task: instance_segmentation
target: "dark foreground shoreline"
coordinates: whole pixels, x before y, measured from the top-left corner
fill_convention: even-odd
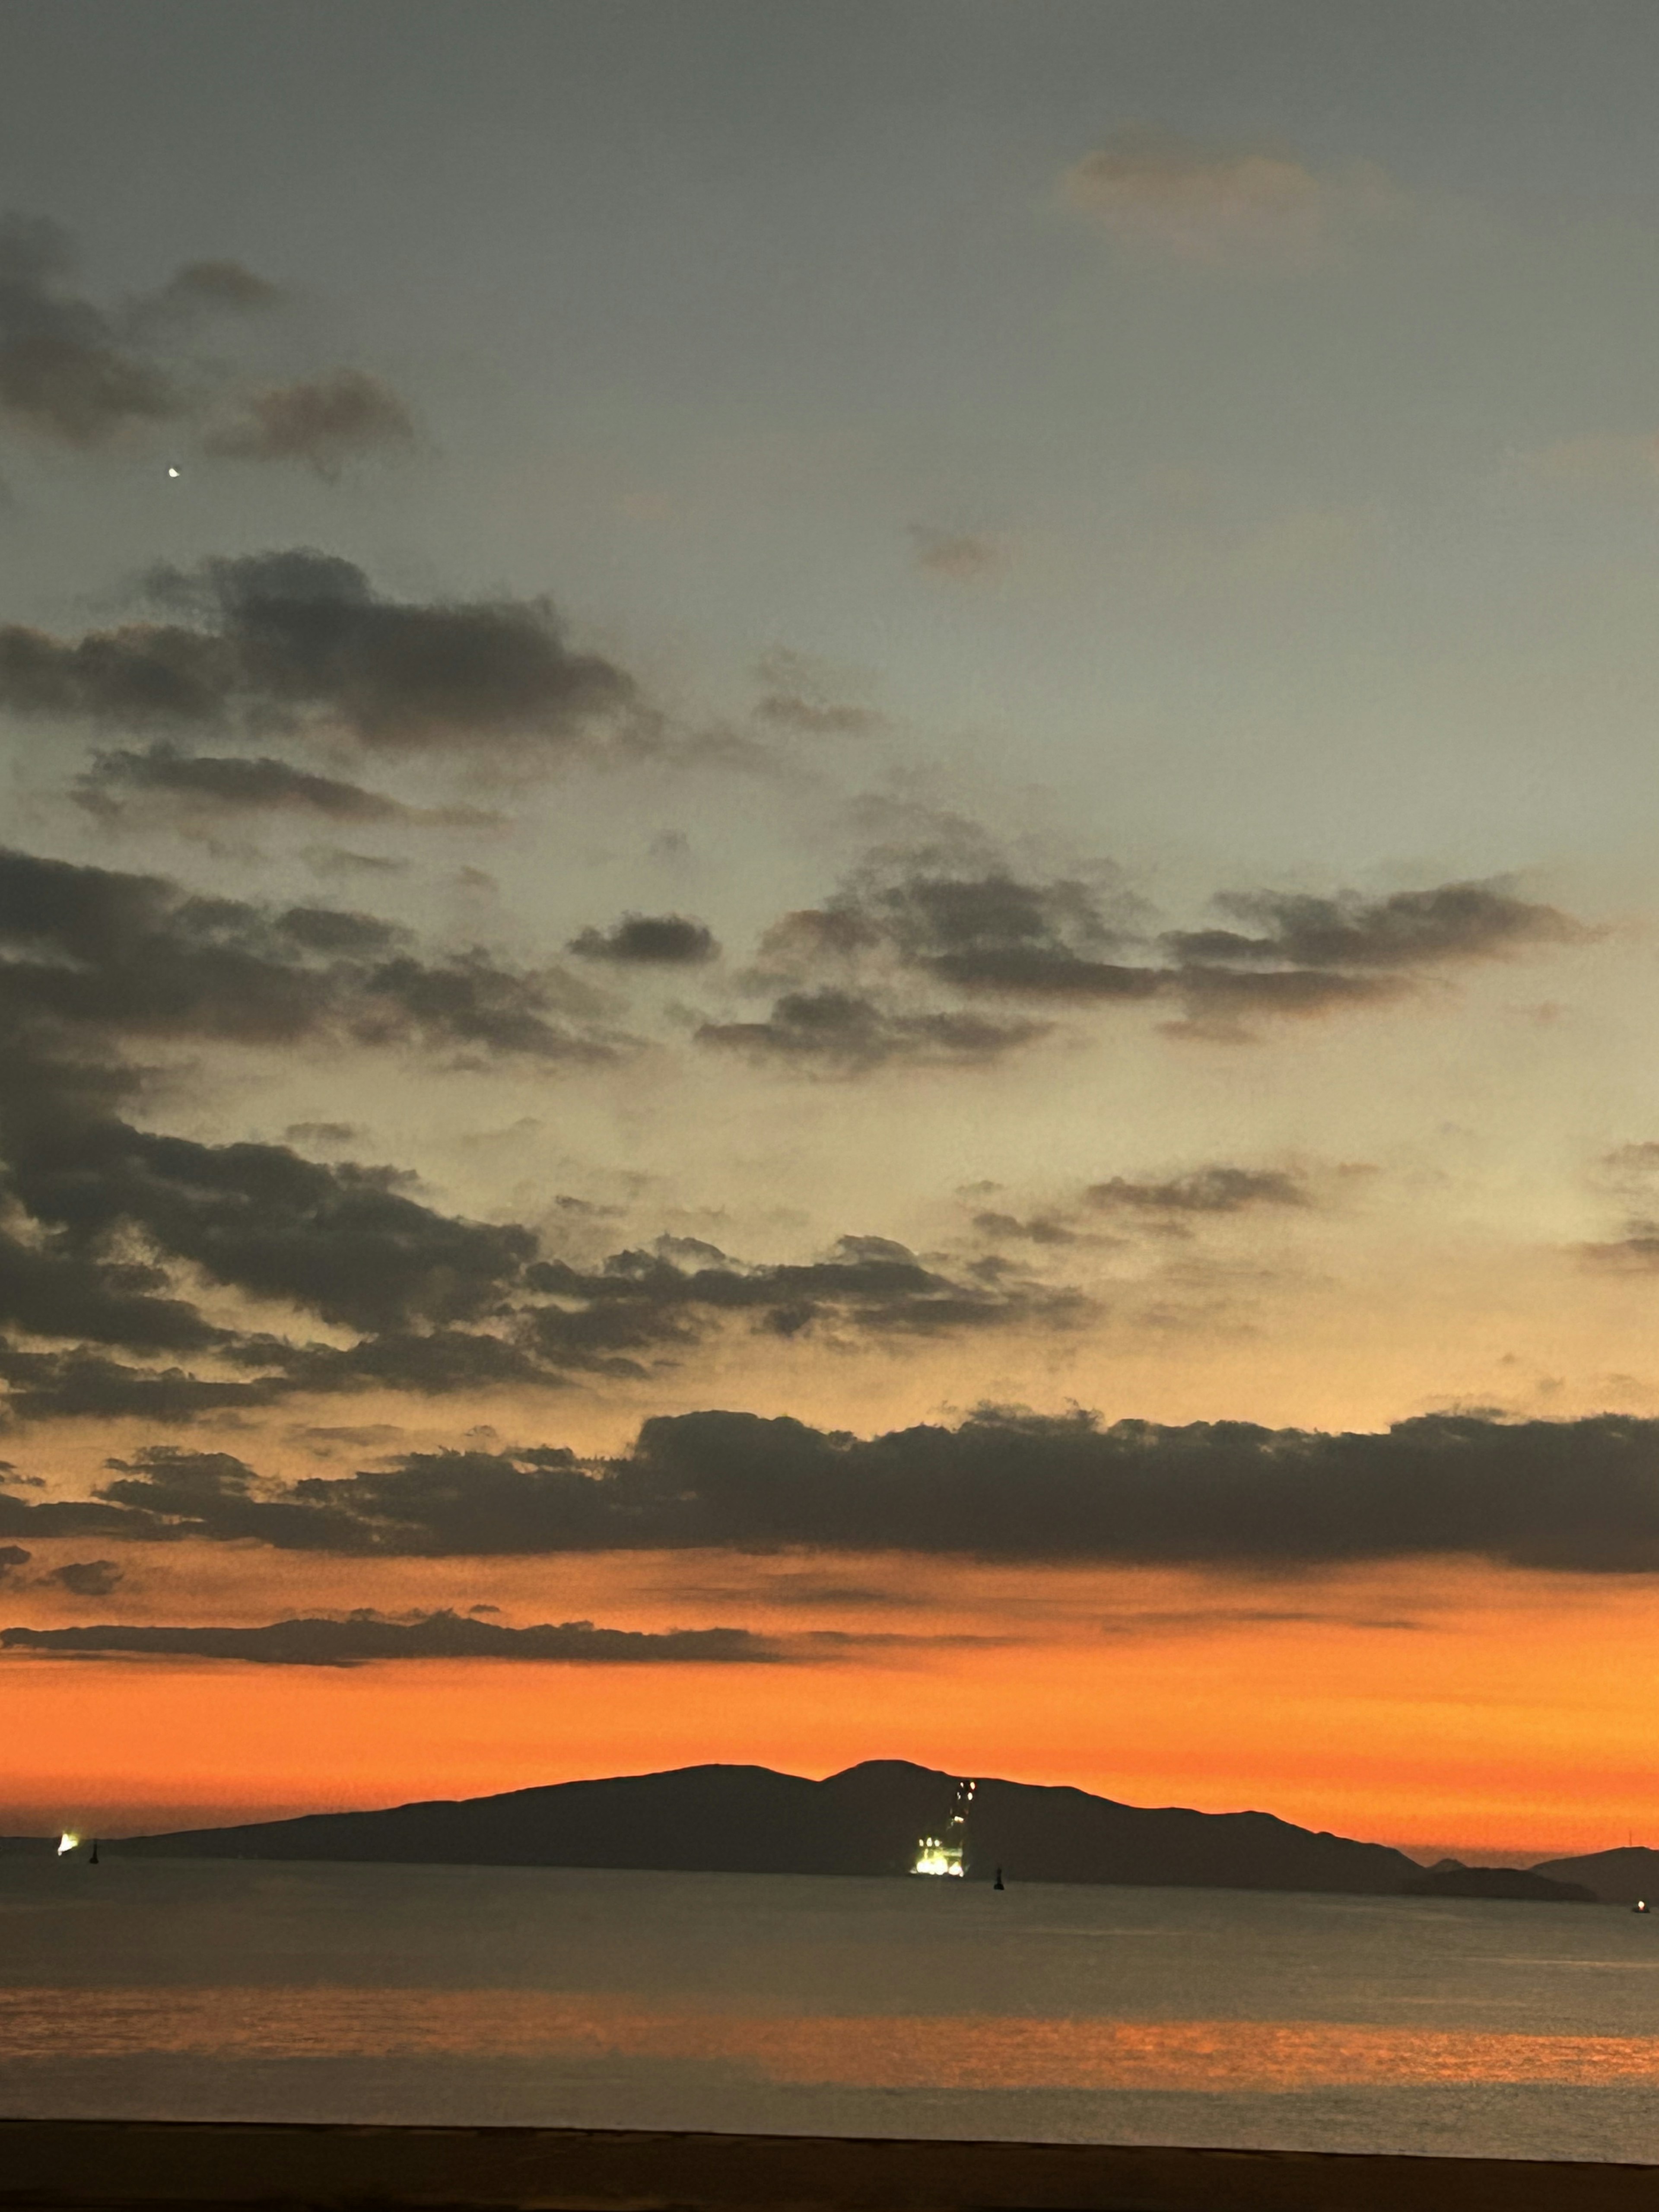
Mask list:
[[[264,2208],[269,2212],[390,2212],[390,2208],[568,2212],[1652,2212],[1659,2203],[1659,2166],[1060,2144],[532,2129],[0,2120],[0,2205],[21,2212],[163,2212],[163,2208]]]

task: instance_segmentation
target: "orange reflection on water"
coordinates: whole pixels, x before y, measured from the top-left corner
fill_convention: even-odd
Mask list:
[[[1652,2081],[1659,2075],[1659,2038],[1491,2033],[1294,2021],[1037,2019],[1008,2015],[772,2015],[701,2009],[655,2009],[607,1996],[507,1990],[327,1988],[32,1989],[0,1991],[0,2058],[44,2058],[71,2048],[77,2057],[199,2053],[236,2058],[422,2056],[611,2057],[725,2063],[775,2082],[892,2088],[1030,2088],[1285,2091],[1325,2086],[1408,2086],[1471,2081],[1593,2085]]]

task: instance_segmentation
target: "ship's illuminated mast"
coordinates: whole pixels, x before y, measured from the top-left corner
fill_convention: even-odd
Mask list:
[[[925,1836],[918,1839],[918,1852],[910,1871],[921,1875],[963,1878],[967,1823],[976,1789],[976,1782],[966,1778],[958,1782],[951,1814],[942,1836]]]

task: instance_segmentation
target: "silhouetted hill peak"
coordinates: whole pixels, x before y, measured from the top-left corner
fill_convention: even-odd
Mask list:
[[[476,1800],[422,1802],[383,1811],[336,1814],[128,1840],[112,1847],[128,1855],[532,1864],[741,1872],[895,1875],[908,1871],[921,1835],[939,1833],[950,1814],[957,1778],[907,1761],[865,1761],[818,1782],[757,1766],[708,1765],[649,1774],[538,1786]],[[1008,1880],[1397,1893],[1417,1864],[1394,1849],[1308,1831],[1257,1811],[1224,1814],[1127,1806],[1067,1786],[1037,1786],[992,1778],[980,1781],[967,1832],[966,1873],[986,1880],[1001,1864]]]

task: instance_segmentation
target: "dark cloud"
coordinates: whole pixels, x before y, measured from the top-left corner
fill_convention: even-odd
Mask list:
[[[1218,929],[1172,934],[1164,940],[1182,963],[1283,963],[1313,970],[1355,968],[1404,970],[1444,962],[1491,957],[1531,944],[1583,942],[1591,933],[1557,908],[1522,901],[1492,884],[1460,883],[1368,901],[1352,895],[1336,898],[1259,892],[1224,894],[1215,903],[1248,926],[1245,931]]]
[[[507,968],[483,951],[473,951],[439,963],[424,962],[410,954],[399,954],[373,969],[365,979],[363,1003],[350,1024],[353,1036],[364,1043],[397,1043],[408,1040],[471,1046],[490,1054],[522,1055],[532,1060],[599,1063],[617,1058],[621,1042],[592,1030],[549,1018],[585,1004],[579,994],[564,988],[556,971],[524,971]]]
[[[507,1389],[547,1389],[564,1387],[573,1367],[635,1376],[643,1371],[629,1362],[617,1364],[574,1357],[558,1364],[526,1340],[531,1331],[522,1314],[511,1317],[501,1333],[444,1328],[382,1332],[343,1350],[312,1343],[265,1352],[256,1341],[248,1346],[249,1364],[280,1366],[283,1389],[291,1393],[352,1393],[370,1387],[438,1396]]]
[[[43,1584],[60,1589],[71,1595],[82,1597],[101,1597],[110,1595],[124,1579],[123,1571],[115,1562],[105,1559],[67,1563],[42,1577]]]
[[[700,922],[678,915],[654,916],[630,914],[607,930],[586,927],[568,946],[568,951],[581,957],[627,964],[695,965],[716,958],[720,949],[710,930]]]
[[[538,1261],[526,1273],[530,1286],[560,1302],[542,1310],[533,1319],[537,1341],[556,1357],[570,1360],[584,1352],[626,1352],[659,1343],[682,1341],[717,1316],[745,1314],[769,1334],[792,1338],[817,1329],[899,1340],[1038,1322],[1046,1327],[1076,1326],[1093,1311],[1083,1296],[1015,1278],[983,1279],[927,1266],[903,1245],[884,1238],[847,1237],[825,1260],[808,1263],[746,1266],[708,1246],[676,1256],[662,1249],[614,1255],[599,1271],[581,1272],[562,1262]]]
[[[353,459],[409,450],[415,442],[415,426],[404,402],[382,379],[356,368],[343,368],[319,376],[259,388],[241,395],[233,413],[207,428],[202,447],[210,455],[259,461],[299,460],[330,481]]]
[[[1580,1249],[1581,1255],[1594,1266],[1638,1273],[1659,1272],[1659,1221],[1638,1217],[1626,1224],[1623,1235],[1607,1241],[1584,1244]]]
[[[1062,1223],[1043,1216],[1024,1220],[1006,1212],[982,1210],[973,1217],[973,1225],[981,1235],[1032,1243],[1038,1245],[1058,1246],[1074,1244],[1079,1241],[1077,1232]]]
[[[858,963],[873,954],[966,992],[1061,999],[1146,997],[1161,988],[1153,972],[1102,957],[1128,940],[1122,901],[1073,878],[1032,884],[999,866],[946,871],[901,860],[867,868],[830,908],[789,915],[763,940],[758,972],[805,980],[815,965]]]
[[[1550,1424],[1443,1413],[1402,1422],[1383,1433],[1274,1431],[1238,1422],[1170,1427],[1127,1420],[1104,1429],[1084,1413],[1054,1418],[988,1408],[952,1430],[926,1425],[863,1440],[786,1419],[714,1411],[647,1420],[631,1452],[614,1461],[583,1462],[564,1449],[409,1454],[387,1468],[264,1485],[240,1462],[158,1450],[83,1504],[0,1501],[0,1535],[91,1533],[263,1541],[288,1549],[424,1556],[680,1548],[884,1552],[1041,1561],[1092,1560],[1265,1572],[1429,1554],[1484,1558],[1531,1570],[1595,1573],[1659,1573],[1659,1422],[1619,1415]]]
[[[637,703],[633,682],[605,659],[570,650],[547,601],[405,602],[381,597],[356,564],[313,550],[209,560],[192,571],[159,568],[149,580],[153,601],[179,619],[140,622],[68,641],[18,625],[0,626],[0,705],[21,714],[119,725],[306,729],[344,732],[366,746],[388,751],[503,747],[569,750],[602,721]]]
[[[1169,1026],[1176,1033],[1241,1042],[1255,1034],[1249,1024],[1258,1019],[1312,1019],[1336,1012],[1392,1002],[1413,993],[1419,980],[1410,973],[1351,975],[1344,971],[1318,969],[1236,969],[1194,962],[1170,971],[1170,989],[1183,1002],[1183,1019]]]
[[[1181,1215],[1231,1214],[1258,1206],[1306,1208],[1312,1201],[1304,1177],[1287,1170],[1246,1169],[1229,1164],[1212,1164],[1162,1182],[1116,1177],[1089,1187],[1083,1194],[1087,1203],[1097,1208]]]
[[[40,331],[0,343],[0,409],[68,446],[94,447],[131,422],[163,421],[183,411],[180,400],[168,377],[106,346],[83,342],[60,333]]]
[[[0,853],[0,1379],[9,1422],[94,1418],[173,1424],[248,1413],[301,1397],[386,1389],[439,1395],[563,1388],[574,1376],[648,1376],[722,1330],[894,1345],[963,1331],[1074,1327],[1092,1311],[1080,1294],[1026,1279],[1005,1259],[940,1266],[882,1238],[848,1237],[817,1261],[756,1267],[683,1239],[581,1266],[543,1255],[527,1227],[463,1219],[422,1203],[393,1169],[308,1159],[285,1144],[202,1142],[138,1127],[130,1109],[142,1080],[118,1056],[136,1040],[432,1045],[555,1059],[609,1048],[549,1019],[580,991],[561,978],[510,971],[479,953],[422,960],[400,930],[372,915],[320,904],[278,908],[191,895],[164,879]],[[104,1534],[108,1510],[143,1516],[128,1532],[156,1536],[179,1522],[155,1502],[156,1467],[134,1465],[121,1479],[150,1486],[70,1508],[35,1533]],[[214,1514],[264,1528],[281,1502],[262,1488],[225,1492],[220,1468]],[[315,1341],[302,1323],[247,1320],[248,1298],[356,1339]],[[957,1016],[886,1036],[963,1046]],[[323,1524],[307,1509],[307,1541]]]
[[[223,1334],[206,1323],[192,1306],[167,1294],[167,1276],[158,1267],[125,1260],[95,1258],[52,1240],[27,1241],[0,1232],[0,1327],[46,1338],[73,1338],[152,1353],[200,1353],[222,1342]]]
[[[225,373],[192,353],[190,345],[204,319],[266,309],[281,299],[279,290],[233,259],[201,260],[184,265],[158,291],[106,309],[74,289],[74,250],[68,234],[47,219],[10,216],[0,220],[0,412],[51,441],[84,451],[105,445],[132,429],[179,420],[201,426],[200,447],[206,454],[265,462],[298,462],[330,478],[350,459],[410,447],[414,429],[404,402],[382,379],[356,368],[341,368],[299,380],[224,394]]]
[[[179,1531],[171,1523],[148,1514],[94,1499],[21,1498],[0,1490],[0,1537],[21,1536],[36,1541],[58,1538],[112,1540],[128,1541],[173,1540]]]
[[[270,1406],[287,1387],[279,1377],[243,1382],[202,1376],[175,1366],[160,1370],[141,1368],[82,1350],[52,1352],[27,1351],[0,1343],[0,1379],[7,1385],[3,1414],[8,1421],[30,1422],[75,1419],[134,1419],[164,1425],[186,1425],[205,1416],[243,1412]],[[106,1522],[73,1518],[75,1509],[64,1506],[72,1517],[55,1532],[74,1535],[102,1534]],[[0,1526],[5,1525],[5,1500],[0,1498]],[[55,1533],[42,1527],[36,1534]]]
[[[65,1269],[106,1249],[118,1232],[137,1231],[155,1250],[191,1263],[214,1281],[313,1311],[326,1321],[368,1331],[473,1320],[496,1310],[537,1247],[528,1230],[458,1220],[420,1204],[398,1189],[390,1170],[310,1163],[284,1146],[246,1142],[215,1146],[106,1121],[57,1133],[42,1129],[13,1162],[14,1188],[33,1220],[55,1234]],[[159,1350],[200,1348],[167,1340],[168,1316],[153,1323],[150,1300],[141,1298],[131,1333],[120,1334],[118,1312],[100,1339],[146,1348],[143,1331]],[[68,1297],[58,1327],[27,1322],[38,1334],[94,1336]]]
[[[160,796],[215,811],[298,812],[338,822],[367,823],[434,819],[471,825],[491,818],[470,810],[454,810],[435,817],[409,808],[392,798],[344,781],[316,775],[271,757],[191,755],[164,741],[143,749],[99,752],[78,785],[76,795],[94,813],[118,812],[125,800],[135,796]]]
[[[832,1061],[855,1071],[907,1055],[983,1059],[1044,1034],[1043,1024],[932,1054],[923,1041],[960,1012],[939,1002],[927,988],[1049,1006],[1169,1004],[1180,1018],[1168,1027],[1193,1035],[1240,1039],[1260,1020],[1312,1018],[1395,1000],[1420,988],[1425,973],[1452,963],[1492,957],[1537,945],[1580,942],[1594,933],[1556,908],[1522,901],[1496,884],[1460,884],[1374,900],[1235,893],[1217,903],[1256,932],[1223,928],[1149,936],[1145,908],[1108,876],[1028,879],[988,855],[983,841],[957,823],[927,847],[879,852],[825,908],[787,914],[763,937],[750,983],[783,992],[769,1021],[709,1025],[703,1040],[807,1063]]]
[[[1074,878],[1035,884],[998,869],[970,875],[918,872],[866,885],[861,893],[866,911],[908,961],[966,988],[1069,995],[1115,995],[1144,992],[1134,970],[1101,959],[1101,953],[1126,941],[1123,918],[1107,912],[1100,891]]]
[[[27,1549],[15,1545],[0,1545],[0,1581],[7,1580],[18,1573],[21,1569],[31,1562],[33,1556]]]
[[[767,1663],[781,1656],[775,1646],[744,1629],[720,1627],[650,1632],[601,1627],[583,1620],[513,1628],[447,1610],[404,1620],[387,1620],[364,1611],[344,1619],[295,1619],[252,1628],[111,1625],[56,1629],[0,1628],[0,1649],[106,1656],[178,1656],[282,1665],[348,1667],[388,1660],[478,1659],[618,1664]]]
[[[117,319],[76,295],[69,285],[74,258],[68,234],[46,218],[10,216],[0,219],[0,410],[40,435],[76,448],[94,447],[135,423],[153,423],[183,413],[186,403],[171,374],[131,344]]]
[[[894,1062],[975,1066],[994,1060],[1045,1034],[1048,1024],[1031,1020],[997,1020],[969,1012],[946,1011],[916,1013],[887,1011],[872,997],[830,987],[812,991],[784,993],[763,1021],[703,1024],[696,1034],[699,1044],[740,1051],[763,1060],[801,1064],[841,1073],[862,1073]]]
[[[0,851],[0,1024],[42,1024],[88,1039],[149,1036],[276,1043],[312,1038],[524,1054],[544,1060],[607,1057],[609,1042],[554,1018],[582,996],[555,971],[509,969],[478,951],[428,962],[405,949],[407,933],[370,915],[323,908],[270,908],[226,898],[192,896],[167,880]]]
[[[40,436],[76,449],[94,449],[130,428],[188,416],[200,404],[197,382],[176,349],[204,314],[245,313],[270,304],[276,289],[234,261],[202,261],[185,265],[157,293],[113,310],[100,308],[73,289],[74,252],[68,233],[47,219],[12,215],[0,219],[0,410]]]
[[[410,1044],[556,1058],[591,1046],[547,1020],[557,982],[503,969],[479,954],[428,963],[404,948],[403,934],[372,916],[319,906],[272,911],[228,900],[192,898],[161,880],[0,854],[0,1379],[10,1421],[96,1418],[175,1423],[256,1409],[299,1394],[387,1387],[435,1393],[505,1382],[553,1386],[560,1378],[545,1355],[507,1339],[528,1335],[522,1273],[538,1243],[527,1228],[463,1220],[418,1202],[392,1169],[310,1161],[283,1145],[209,1146],[136,1127],[124,1112],[140,1082],[114,1055],[132,1038]],[[300,1341],[210,1318],[202,1307],[217,1286],[363,1334],[355,1346]]]
[[[935,956],[927,963],[939,978],[969,991],[1039,999],[1144,1002],[1165,990],[1166,981],[1155,970],[1133,965],[1083,958],[1062,948],[1035,946],[989,948]]]

